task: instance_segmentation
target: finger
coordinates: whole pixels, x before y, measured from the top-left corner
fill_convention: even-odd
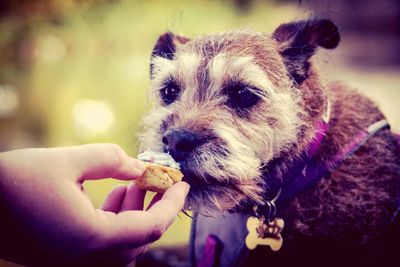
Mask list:
[[[167,190],[159,201],[155,202],[148,210],[148,212],[152,213],[158,216],[162,220],[166,227],[166,228],[170,226],[177,215],[184,205],[185,200],[189,190],[189,185],[185,182],[177,182]]]
[[[127,190],[120,211],[135,210],[143,210],[144,200],[146,192],[137,188],[132,182],[127,188]]]
[[[98,250],[106,249],[107,250],[116,250],[137,248],[138,247],[147,244],[156,240],[162,235],[166,228],[165,228],[163,223],[158,217],[153,214],[146,211],[132,210],[121,212],[117,214],[106,212],[101,210],[97,210],[98,215],[95,220],[100,231],[96,235],[98,244],[95,244],[93,240],[91,245]]]
[[[132,267],[137,266],[134,264],[136,258],[145,252],[150,248],[150,245],[145,245],[140,247],[132,249],[121,250],[117,250],[116,252],[111,255],[110,264],[108,265],[101,265],[104,266],[119,266]],[[122,264],[116,264],[120,262]]]
[[[135,265],[135,259],[139,256],[148,251],[151,245],[152,244],[148,244],[137,248],[125,250],[119,253],[121,253],[119,256],[125,259],[125,266],[128,267],[133,267],[138,265]]]
[[[109,211],[116,213],[120,211],[122,203],[123,203],[125,195],[126,195],[127,187],[126,185],[118,185],[112,189],[107,196],[101,208],[102,210]]]
[[[127,211],[116,214],[98,211],[97,225],[101,227],[98,234],[99,241],[105,249],[127,249],[141,246],[153,242],[161,237],[161,236],[170,225],[176,217],[178,213],[183,207],[184,201],[189,189],[189,185],[183,182],[178,182],[166,191],[161,200],[157,202],[147,211]]]
[[[162,193],[157,193],[153,198],[147,208],[147,210],[149,209],[157,202],[162,198],[164,194]]]
[[[95,259],[90,259],[84,263],[78,266],[123,266],[127,267],[131,266],[131,267],[135,266],[135,259],[140,255],[147,251],[151,245],[146,245],[137,248],[120,250],[108,251],[100,253],[94,254]]]
[[[125,151],[120,146],[113,144],[92,144],[88,145],[84,145],[70,148],[72,161],[80,174],[79,177],[79,181],[91,179],[116,178],[126,180],[134,179],[143,174],[145,167],[144,163],[136,159],[129,157]]]

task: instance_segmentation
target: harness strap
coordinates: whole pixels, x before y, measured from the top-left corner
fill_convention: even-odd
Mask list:
[[[218,267],[219,265],[219,261],[223,247],[223,245],[221,241],[214,235],[209,235],[207,238],[203,251],[203,254],[201,259],[198,265],[198,267]]]
[[[276,202],[277,203],[281,203],[286,202],[292,199],[302,192],[309,188],[338,167],[345,160],[353,154],[379,131],[390,127],[387,120],[381,120],[374,123],[365,130],[360,132],[342,151],[325,162],[322,162],[315,157],[313,157],[308,161],[300,172],[294,175],[290,182],[282,188],[282,192]],[[312,150],[315,154],[315,150],[312,145]]]
[[[390,128],[390,126],[387,120],[381,120],[379,121],[374,123],[368,127],[366,131],[362,131],[355,137],[351,143],[346,146],[342,153],[340,153],[329,162],[330,167],[330,171],[335,169],[339,166],[341,162],[350,156],[356,151],[370,139],[378,132],[383,129]]]

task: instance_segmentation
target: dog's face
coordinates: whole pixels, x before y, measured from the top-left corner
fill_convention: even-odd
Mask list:
[[[296,142],[301,128],[307,116],[307,110],[299,92],[298,85],[308,78],[309,65],[308,60],[318,45],[328,48],[335,47],[338,41],[338,36],[331,43],[325,40],[338,30],[330,21],[321,20],[280,25],[272,37],[249,31],[234,31],[209,35],[191,39],[167,33],[160,37],[153,51],[151,62],[151,95],[155,103],[155,107],[143,122],[144,129],[141,135],[142,150],[164,151],[170,153],[180,164],[186,180],[191,186],[187,204],[189,208],[209,210],[216,208],[222,210],[231,208],[244,202],[261,203],[264,189],[268,187],[268,180],[262,172],[263,166],[289,149]],[[298,32],[303,30],[303,38],[298,38]]]

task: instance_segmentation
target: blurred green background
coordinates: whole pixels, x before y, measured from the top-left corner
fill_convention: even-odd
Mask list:
[[[359,86],[379,103],[395,129],[400,131],[400,121],[397,105],[399,97],[400,5],[398,1],[385,0],[377,4],[372,1],[269,1],[245,0],[205,1],[105,0],[100,1],[48,0],[25,1],[21,0],[1,0],[0,8],[0,152],[18,148],[63,146],[99,142],[109,142],[119,144],[133,156],[137,155],[137,135],[140,120],[152,105],[147,100],[147,89],[149,78],[149,58],[154,44],[160,34],[169,31],[189,36],[230,29],[248,27],[258,31],[271,32],[281,23],[315,14],[333,18],[342,30],[343,42],[340,49],[328,55],[321,54],[317,58],[330,77],[339,77]],[[190,219],[182,214],[176,222],[154,246],[168,246],[188,243]],[[108,179],[84,184],[96,208],[100,205],[106,194],[118,181]]]

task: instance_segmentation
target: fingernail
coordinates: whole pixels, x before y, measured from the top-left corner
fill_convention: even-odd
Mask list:
[[[142,172],[144,172],[146,169],[146,164],[143,162],[137,159],[133,158],[132,157],[133,166],[134,164],[135,168]]]
[[[190,189],[190,185],[187,183],[183,181],[180,183],[183,183],[185,188],[186,193],[187,195]]]

